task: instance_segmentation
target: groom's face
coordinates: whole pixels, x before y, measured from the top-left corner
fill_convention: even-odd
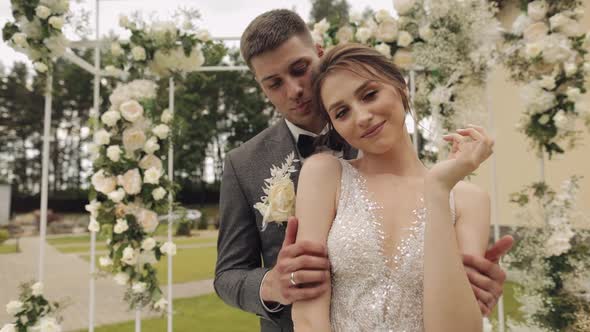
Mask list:
[[[251,65],[255,76],[265,94],[280,113],[288,120],[302,128],[314,132],[319,132],[323,127],[323,118],[311,108],[312,73],[318,65],[322,50],[311,42],[307,42],[298,36],[293,36],[276,49],[268,51],[252,58]]]

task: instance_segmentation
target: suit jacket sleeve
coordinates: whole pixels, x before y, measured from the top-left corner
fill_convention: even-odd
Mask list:
[[[261,247],[259,234],[253,209],[248,202],[234,169],[230,153],[226,157],[220,191],[220,215],[219,234],[217,246],[218,252],[215,275],[214,286],[216,292],[221,299],[228,304],[276,322],[278,318],[277,314],[267,312],[262,305],[259,292],[262,279],[269,268],[262,268]]]

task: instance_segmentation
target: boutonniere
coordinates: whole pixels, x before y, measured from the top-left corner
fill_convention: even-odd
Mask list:
[[[270,171],[271,177],[265,180],[265,186],[263,189],[265,195],[261,197],[261,201],[255,204],[254,208],[258,210],[263,217],[262,226],[263,231],[269,223],[274,222],[278,223],[286,221],[289,217],[294,215],[295,211],[295,189],[294,184],[290,177],[290,174],[296,172],[294,163],[300,161],[295,158],[294,152],[291,152],[286,158],[284,163],[279,167],[273,165]]]

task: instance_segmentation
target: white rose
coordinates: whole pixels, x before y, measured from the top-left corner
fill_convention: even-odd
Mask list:
[[[144,169],[155,168],[163,171],[163,167],[162,162],[159,158],[152,154],[147,154],[149,155],[144,156],[140,162],[139,163],[140,168]]]
[[[136,168],[129,170],[123,175],[119,175],[117,178],[119,185],[122,186],[127,194],[131,195],[140,194],[142,185],[140,171]]]
[[[528,15],[524,14],[520,14],[514,22],[512,26],[512,32],[517,35],[521,36],[526,28],[533,22]]]
[[[316,31],[311,31],[311,35],[314,42],[315,43],[322,45],[323,45],[324,41],[323,39],[323,35],[322,35]]]
[[[581,96],[581,90],[578,88],[572,87],[568,87],[568,88],[566,91],[566,95],[573,101],[577,101]]]
[[[116,220],[116,223],[113,229],[114,233],[117,234],[121,234],[129,229],[128,223],[127,223],[126,219],[123,219],[121,218]]]
[[[168,135],[169,133],[169,128],[168,126],[164,124],[160,124],[153,128],[152,131],[157,137],[161,139],[165,139]]]
[[[358,23],[362,21],[363,17],[361,12],[355,11],[349,15],[349,22],[354,23]]]
[[[56,56],[60,56],[64,54],[69,44],[69,42],[65,37],[63,34],[58,34],[58,35],[43,39],[43,42],[48,49],[53,53],[52,55]]]
[[[100,225],[93,216],[92,218],[91,216],[90,221],[88,226],[88,230],[93,233],[96,233],[100,231]]]
[[[558,256],[568,251],[571,247],[570,239],[576,234],[568,227],[564,228],[564,229],[554,232],[547,241],[545,245],[546,253],[545,251],[546,257],[554,256]]]
[[[137,283],[133,283],[132,288],[133,293],[138,294],[144,293],[147,287],[147,284],[143,282],[135,282]]]
[[[126,264],[134,266],[137,262],[138,254],[132,247],[128,246],[123,250],[121,261]]]
[[[119,26],[123,27],[124,28],[128,28],[130,26],[130,22],[129,18],[125,15],[120,15],[119,18]]]
[[[130,122],[135,122],[143,117],[144,110],[140,103],[135,100],[130,100],[125,102],[120,105],[119,109],[123,118]]]
[[[126,285],[129,280],[129,275],[125,273],[121,272],[119,273],[117,273],[113,278],[117,284],[122,286]]]
[[[32,327],[32,332],[62,332],[62,328],[54,317],[49,317],[45,316],[47,317],[41,317],[39,322],[37,325]]]
[[[64,24],[64,20],[63,17],[59,16],[54,16],[50,18],[48,22],[53,28],[58,29],[58,30],[62,28]]]
[[[35,296],[41,296],[43,293],[43,283],[39,282],[37,282],[31,286],[32,295]]]
[[[46,72],[48,69],[47,65],[41,62],[35,62],[34,65],[34,69],[39,72],[42,73]]]
[[[160,186],[152,191],[152,196],[156,201],[161,199],[165,197],[166,194],[166,190]]]
[[[167,109],[165,109],[162,113],[160,119],[163,123],[168,123],[172,121],[173,117],[173,115],[171,111]]]
[[[539,117],[538,121],[541,125],[545,125],[549,122],[550,118],[548,114],[545,114],[540,117]]]
[[[548,90],[552,90],[554,89],[556,85],[554,77],[550,75],[545,75],[547,76],[543,76],[541,80],[539,81],[539,85],[543,88],[547,89]]]
[[[118,111],[112,110],[110,110],[106,112],[101,116],[101,121],[106,125],[110,127],[114,126],[120,120],[121,116],[121,115]]]
[[[570,129],[571,122],[570,117],[567,116],[563,110],[559,110],[554,117],[554,121],[557,128],[561,130],[566,130]]]
[[[381,8],[375,15],[375,20],[379,23],[390,21],[390,22],[395,20],[394,19],[392,15],[390,14],[388,10],[382,9]]]
[[[390,47],[386,44],[385,43],[381,43],[377,45],[376,44],[375,48],[378,52],[382,54],[388,58],[391,58],[391,51]]]
[[[157,142],[157,138],[155,137],[150,137],[145,143],[143,149],[146,153],[151,154],[152,154],[156,151],[159,150],[160,146]]]
[[[150,168],[146,171],[145,172],[144,177],[144,181],[145,183],[154,184],[158,184],[159,180],[162,175],[162,173],[160,169],[154,168]]]
[[[434,36],[434,34],[432,30],[429,25],[425,25],[419,28],[419,34],[420,38],[427,42],[431,40]]]
[[[319,22],[315,23],[314,26],[313,30],[322,35],[326,33],[330,27],[330,25],[327,21],[326,18],[324,18]]]
[[[412,54],[410,51],[404,50],[397,50],[393,58],[393,63],[397,66],[403,69],[408,69],[412,67],[413,65],[413,59]]]
[[[117,145],[112,145],[108,147],[106,151],[106,154],[109,159],[114,162],[118,162],[120,159],[121,154],[122,152],[121,148]]]
[[[539,43],[527,43],[525,47],[525,54],[527,58],[531,59],[537,57],[543,50],[543,46]]]
[[[155,302],[154,305],[154,309],[157,310],[164,310],[166,309],[168,305],[168,301],[166,299],[162,298]]]
[[[571,76],[577,72],[577,67],[575,63],[574,63],[569,62],[564,64],[564,70],[567,78]]]
[[[40,5],[38,6],[37,6],[35,10],[36,16],[40,18],[41,19],[45,19],[50,16],[51,12],[51,10],[47,7]]]
[[[134,151],[143,147],[146,141],[146,137],[144,131],[138,128],[132,127],[126,129],[123,133],[123,144],[126,151],[130,152],[134,152]]]
[[[28,46],[27,37],[26,33],[18,32],[12,36],[12,41],[18,46],[24,48]]]
[[[410,45],[413,41],[413,37],[412,36],[409,32],[405,31],[400,31],[398,37],[397,44],[402,47],[406,47]]]
[[[101,169],[91,177],[91,182],[94,187],[96,191],[100,192],[106,195],[114,190],[115,190],[117,182],[115,177],[111,176],[105,176],[104,172],[105,171]]]
[[[14,316],[18,313],[23,310],[23,303],[17,300],[12,300],[14,301],[10,301],[6,306],[6,311],[10,316]]]
[[[142,61],[146,59],[146,53],[144,48],[140,46],[136,46],[131,49],[132,56],[135,61]]]
[[[572,50],[571,40],[565,36],[557,33],[553,33],[547,37],[543,40],[543,58],[546,62],[553,63],[559,63],[567,61],[572,58],[576,56],[576,52]]]
[[[354,32],[351,26],[347,25],[340,27],[335,36],[339,43],[340,44],[348,43],[354,39]]]
[[[98,213],[98,209],[100,208],[102,204],[95,199],[85,206],[85,210],[90,213],[91,216],[96,217]]]
[[[525,29],[523,33],[524,39],[527,42],[536,41],[546,36],[549,30],[547,26],[544,22],[537,22],[530,25]]]
[[[116,57],[117,57],[123,54],[124,51],[120,44],[118,42],[114,42],[112,43],[111,44],[111,54]]]
[[[268,202],[268,209],[265,216],[265,222],[272,222],[274,221],[279,222],[286,221],[290,215],[294,215],[295,211],[295,194],[293,182],[288,178],[283,178],[272,185],[269,190],[267,204]]]
[[[378,25],[376,32],[376,39],[380,41],[387,42],[393,42],[398,36],[398,30],[397,23],[394,21],[385,21],[382,23]]]
[[[109,144],[111,135],[110,133],[103,129],[100,130],[95,132],[94,134],[94,138],[93,140],[95,144],[100,145],[105,145]]]
[[[143,264],[148,264],[153,265],[157,263],[159,261],[156,259],[155,252],[153,251],[145,251],[141,252],[138,258],[138,264],[141,266],[145,265]]]
[[[414,0],[394,0],[394,7],[396,11],[399,15],[404,15],[408,13],[412,10],[414,6],[416,1]]]
[[[160,248],[161,253],[165,255],[172,256],[176,255],[177,251],[177,248],[175,244],[171,242],[165,242]]]
[[[547,14],[547,5],[545,1],[539,0],[538,1],[534,1],[528,4],[527,12],[530,17],[534,20],[537,21],[542,20],[544,19],[546,14]]]
[[[16,332],[16,325],[11,323],[7,324],[5,324],[0,330],[0,332]]]
[[[361,27],[357,30],[356,35],[356,39],[361,43],[365,43],[371,38],[372,34],[372,32],[370,28],[365,27]]]
[[[125,195],[125,191],[121,188],[111,192],[107,195],[109,199],[115,203],[119,203],[120,202],[124,199]]]
[[[157,214],[154,212],[147,209],[142,209],[135,215],[138,223],[142,226],[143,230],[147,233],[151,233],[155,231],[159,223]]]
[[[549,19],[551,30],[555,31],[559,31],[569,37],[573,37],[578,36],[582,34],[580,25],[574,20],[561,13],[558,13]]]
[[[211,38],[211,36],[209,32],[205,29],[198,29],[195,34],[197,38],[198,39],[204,42],[206,42],[210,40]]]
[[[157,243],[156,242],[153,238],[149,237],[145,239],[144,239],[141,244],[141,248],[146,251],[150,251],[154,249]]]
[[[113,265],[113,261],[107,256],[103,256],[99,258],[99,265],[103,267],[107,267]]]

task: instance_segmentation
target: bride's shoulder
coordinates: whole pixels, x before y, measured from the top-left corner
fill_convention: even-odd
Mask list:
[[[339,178],[342,170],[342,166],[338,158],[328,153],[319,153],[313,155],[306,159],[303,165],[301,172],[301,177],[310,177],[318,179],[322,179],[323,181],[328,180],[332,178]]]

